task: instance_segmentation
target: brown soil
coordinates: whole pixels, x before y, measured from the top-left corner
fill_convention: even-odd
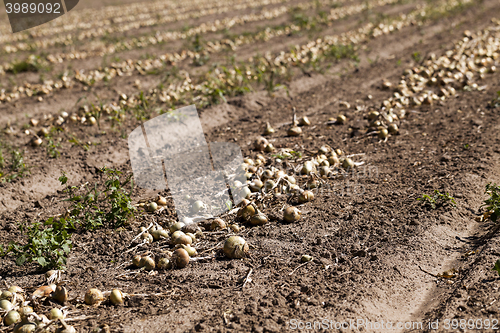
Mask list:
[[[293,328],[294,323],[328,320],[346,323],[350,320],[418,322],[440,321],[439,331],[445,331],[445,319],[498,319],[499,277],[492,267],[500,255],[499,232],[490,234],[491,222],[477,222],[476,217],[483,213],[484,187],[489,182],[499,182],[500,164],[499,110],[488,106],[500,88],[499,73],[489,74],[481,84],[487,87],[482,91],[459,91],[457,97],[440,104],[409,109],[400,124],[400,134],[384,142],[357,130],[356,124],[364,122],[355,105],[377,106],[392,93],[379,89],[382,78],[397,83],[404,69],[415,65],[412,54],[441,54],[462,36],[464,29],[474,31],[486,27],[499,12],[500,6],[496,0],[486,0],[479,5],[422,26],[413,26],[366,43],[359,52],[359,65],[347,59],[337,63],[323,74],[304,74],[290,82],[288,94],[279,91],[272,96],[262,91],[231,99],[227,103],[199,111],[208,142],[231,141],[239,144],[245,156],[256,157],[251,145],[267,121],[277,130],[269,139],[277,147],[288,147],[300,152],[316,151],[323,143],[355,155],[352,159],[365,164],[344,180],[338,180],[330,191],[321,190],[313,201],[300,206],[303,218],[292,224],[283,222],[279,209],[287,202],[285,197],[273,199],[264,212],[271,217],[271,222],[262,227],[249,227],[238,233],[251,245],[249,258],[228,261],[220,252],[221,244],[231,232],[206,232],[197,251],[210,250],[202,255],[213,255],[213,259],[190,263],[188,268],[123,275],[134,271],[129,262],[135,252],[125,252],[136,244],[131,242],[142,226],[147,227],[153,219],[164,225],[174,218],[171,209],[158,214],[139,213],[134,221],[122,230],[107,229],[75,233],[72,238],[73,246],[63,278],[70,293],[69,310],[89,318],[73,323],[81,333],[108,325],[111,332],[281,332]],[[43,149],[31,147],[25,134],[2,138],[26,150],[26,163],[31,167],[31,176],[0,184],[0,245],[24,238],[15,225],[19,222],[41,220],[64,212],[62,187],[56,179],[65,170],[72,186],[101,180],[97,169],[105,165],[131,174],[127,140],[119,136],[133,130],[139,124],[131,120],[118,130],[105,128],[106,134],[92,127],[72,127],[68,131],[87,137],[94,143],[88,152],[63,142],[59,159],[49,159]],[[27,99],[15,104],[0,104],[0,121],[3,127],[9,119],[20,127],[28,117],[74,109],[81,95],[96,92],[104,99],[117,100],[116,92],[134,92],[133,81],[141,76],[130,76],[89,92],[62,90],[40,103]],[[44,272],[35,265],[16,266],[13,257],[7,256],[0,261],[0,277],[6,285],[18,285],[30,292],[46,283]],[[98,308],[82,306],[83,295],[88,288],[107,290],[116,288],[133,295],[119,308],[105,302]],[[416,199],[435,190],[450,193],[457,200],[457,207],[426,208]],[[286,137],[286,131],[292,119],[292,107],[311,120],[312,126],[303,128],[304,134],[296,138]],[[350,119],[346,125],[329,126],[325,123],[341,111]],[[134,189],[134,202],[161,194],[157,191]],[[458,271],[457,278],[444,279],[433,276],[452,268]],[[156,251],[167,243],[156,242],[140,249]],[[56,304],[47,299],[37,310],[42,313]],[[303,266],[300,260],[305,253],[315,258]],[[243,57],[255,51],[249,47],[237,54]],[[341,108],[339,101],[349,101],[351,109]],[[252,280],[241,286],[250,268]],[[273,46],[294,40],[273,41]],[[360,16],[344,22],[353,25]],[[375,331],[364,328],[352,331]]]

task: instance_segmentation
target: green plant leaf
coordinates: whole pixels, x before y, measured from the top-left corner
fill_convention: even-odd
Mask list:
[[[498,271],[497,272],[500,276],[500,259],[498,259],[495,264],[492,270]]]

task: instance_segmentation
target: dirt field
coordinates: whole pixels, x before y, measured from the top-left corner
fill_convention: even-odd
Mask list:
[[[300,331],[407,332],[493,331],[499,328],[499,272],[492,270],[500,256],[499,229],[494,209],[485,207],[487,183],[500,183],[500,75],[500,3],[496,0],[469,1],[367,0],[191,1],[181,2],[82,1],[74,10],[51,23],[13,35],[3,23],[0,38],[0,203],[0,275],[3,290],[18,285],[36,314],[48,316],[51,308],[62,308],[66,323],[81,332],[266,332]],[[238,143],[244,157],[257,161],[259,153],[264,156],[261,168],[247,167],[252,186],[264,169],[299,170],[308,160],[319,162],[311,175],[294,174],[301,192],[315,180],[314,199],[304,203],[275,177],[278,186],[267,194],[256,192],[248,197],[269,221],[256,227],[236,215],[238,208],[220,216],[230,227],[212,231],[211,220],[185,226],[184,231],[197,234],[192,247],[198,251],[186,267],[149,270],[133,266],[132,259],[137,254],[173,260],[170,236],[150,243],[143,242],[140,228],[157,224],[168,230],[177,220],[170,192],[134,187],[128,203],[129,184],[123,185],[122,205],[93,225],[83,210],[111,212],[109,192],[102,194],[98,202],[69,201],[68,186],[104,189],[106,178],[103,167],[119,170],[121,183],[133,175],[127,136],[145,121],[192,103],[197,106],[206,141]],[[242,259],[229,259],[221,249],[230,235],[244,237],[250,249]],[[34,290],[53,282],[65,287],[70,297],[62,304],[50,296],[32,297]],[[264,134],[267,122],[275,131],[263,137],[274,146],[274,151],[255,151],[253,142]],[[104,292],[104,302],[95,306],[85,305],[84,294],[92,287]],[[290,136],[294,111],[311,122],[297,136]],[[299,220],[287,223],[282,216],[288,206],[295,206],[302,212]],[[107,296],[115,288],[127,294],[122,305],[113,305]],[[144,208],[160,194],[168,203],[151,212]],[[436,192],[443,194],[432,208],[432,201],[416,200]],[[48,282],[46,271],[61,268],[60,278]],[[60,326],[59,320],[45,320],[49,332]],[[25,316],[22,325],[37,320],[33,314]],[[55,222],[76,221],[77,225],[62,227]],[[14,326],[2,325],[0,332],[13,332]],[[45,221],[45,233],[32,226]],[[61,237],[71,244],[64,254]],[[132,217],[122,212],[125,208],[135,210]],[[65,172],[67,185],[57,180]],[[18,295],[13,305],[22,308]],[[72,210],[81,202],[82,212]],[[347,168],[348,158],[357,165]]]

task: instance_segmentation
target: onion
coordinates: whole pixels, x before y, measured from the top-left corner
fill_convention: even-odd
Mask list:
[[[196,200],[192,205],[192,212],[197,213],[201,211],[205,208],[205,206],[203,202],[199,200]]]
[[[147,207],[149,212],[153,212],[157,210],[158,208],[158,206],[156,202],[150,202],[148,206]]]
[[[158,269],[159,269],[163,270],[168,269],[172,267],[172,262],[171,264],[170,258],[160,258],[158,261],[158,266],[157,264]]]
[[[156,203],[159,205],[163,206],[167,205],[167,200],[166,198],[162,196],[158,196]]]
[[[260,212],[259,212],[250,218],[250,224],[255,226],[259,225],[263,225],[267,223],[268,221],[266,215]]]
[[[27,317],[25,316],[31,313],[33,313],[33,308],[30,306],[26,306],[22,307],[18,310],[22,318],[23,317]]]
[[[113,305],[120,305],[124,303],[123,294],[120,290],[116,289],[113,289],[111,292],[110,296],[110,300]]]
[[[268,191],[272,189],[276,184],[274,180],[268,179],[270,180],[266,180],[265,184],[264,182],[264,187],[266,191]]]
[[[229,226],[229,227],[232,231],[236,233],[240,231],[241,228],[237,225],[236,224],[232,224],[230,225]]]
[[[13,293],[9,291],[3,291],[0,296],[0,299],[3,299],[12,300],[13,296]]]
[[[386,139],[388,136],[388,130],[384,128],[383,128],[379,130],[378,135],[380,139]]]
[[[328,160],[327,160],[331,166],[334,166],[339,164],[340,162],[336,154],[334,155],[330,155],[332,156],[328,157]]]
[[[38,326],[34,323],[19,323],[21,324],[16,325],[14,329],[13,333],[32,333],[36,331],[37,327]]]
[[[242,217],[242,218],[246,220],[248,219],[256,213],[255,209],[252,204],[250,204],[245,207],[239,209],[237,215]]]
[[[142,234],[141,237],[146,243],[152,243],[154,240],[153,236],[150,233],[146,232]]]
[[[254,143],[254,149],[257,151],[264,151],[266,146],[269,144],[268,140],[263,137],[260,137],[256,139]]]
[[[193,242],[192,238],[187,235],[183,232],[179,230],[173,233],[171,237],[171,241],[173,245],[182,244],[189,245]]]
[[[264,170],[261,176],[262,179],[272,179],[274,176],[274,174],[272,170],[271,170],[268,169]]]
[[[312,260],[312,256],[308,255],[302,255],[301,260],[303,262],[307,262]]]
[[[170,232],[173,233],[176,231],[181,230],[185,225],[185,223],[181,222],[177,222],[175,223],[171,226],[170,227]]]
[[[53,299],[59,303],[63,304],[64,303],[68,300],[68,292],[66,288],[64,286],[58,285],[52,296]]]
[[[142,267],[141,265],[141,261],[142,257],[139,255],[135,255],[132,260],[133,265],[138,268]]]
[[[152,235],[154,240],[157,241],[161,239],[162,238],[168,238],[169,236],[169,234],[167,230],[162,229],[159,229],[151,231],[151,235]]]
[[[225,241],[223,251],[225,255],[229,258],[234,259],[240,259],[246,256],[249,250],[249,247],[245,240],[241,237],[237,236],[231,236]]]
[[[32,139],[31,144],[32,146],[36,147],[40,146],[43,142],[41,138],[37,137],[36,137]]]
[[[33,294],[34,297],[39,297],[50,296],[51,293],[55,291],[55,286],[53,289],[52,286],[42,286],[35,290],[35,292]]]
[[[344,160],[343,158],[342,165],[344,169],[350,169],[355,167],[355,165],[353,161],[349,158],[345,158]]]
[[[149,256],[143,256],[141,260],[141,265],[148,271],[154,270],[155,267],[155,263],[154,259]]]
[[[300,136],[302,133],[302,129],[300,127],[296,126],[291,126],[293,127],[289,128],[288,133],[287,131],[288,136],[295,137]]]
[[[263,186],[262,180],[256,179],[254,181],[249,184],[249,187],[252,192],[259,192]]]
[[[176,250],[175,250],[172,257],[173,263],[174,263],[176,268],[183,268],[187,266],[189,262],[190,258],[188,252],[184,249],[180,248]]]
[[[95,306],[95,307],[99,306],[104,299],[103,295],[101,291],[95,288],[91,288],[93,289],[90,289],[86,292],[84,300],[87,305]]]
[[[181,244],[181,248],[183,248],[188,253],[190,257],[196,256],[198,254],[196,249],[191,246],[192,245],[187,245]]]
[[[225,228],[227,227],[225,221],[219,218],[217,218],[213,220],[211,224],[211,228],[209,228],[213,231],[226,229]]]
[[[299,121],[299,125],[304,126],[310,126],[311,124],[311,123],[307,116],[303,116]]]
[[[11,311],[9,311],[7,315],[4,319],[4,322],[6,326],[8,326],[12,325],[21,321],[21,317],[19,313],[17,311],[13,310]]]
[[[300,210],[295,207],[292,206],[285,209],[284,214],[284,220],[289,223],[294,222],[300,219],[301,215],[301,214]]]
[[[252,192],[251,191],[248,187],[249,186],[243,186],[238,192],[239,197],[245,198],[248,199],[251,195]]]
[[[64,316],[61,310],[57,308],[52,308],[48,316],[50,320],[60,319],[64,319]]]
[[[399,130],[397,125],[393,123],[389,125],[388,128],[389,133],[393,134],[394,135],[398,134]]]
[[[274,151],[275,149],[272,143],[268,143],[270,144],[266,145],[265,149],[266,150],[264,151],[269,153]]]
[[[274,133],[275,132],[274,128],[272,128],[269,122],[266,122],[266,127],[264,131],[264,135],[270,135]]]
[[[372,121],[378,118],[380,114],[378,111],[371,111],[368,115],[368,120]]]
[[[301,170],[301,174],[305,174],[308,175],[312,172],[313,172],[315,168],[314,165],[312,161],[306,161],[303,165]]]
[[[336,122],[340,124],[344,124],[347,120],[346,116],[342,114],[339,114],[337,117]]]
[[[24,292],[25,291],[21,288],[17,286],[13,286],[9,287],[8,291],[12,293],[16,293],[20,294]]]
[[[187,232],[186,231],[186,235],[190,237],[192,239],[192,243],[195,243],[196,241],[196,237],[193,233]]]
[[[320,175],[325,176],[327,176],[330,172],[330,170],[328,166],[321,166],[319,169],[319,171]]]
[[[296,184],[296,180],[294,176],[285,175],[287,176],[283,177],[291,184]]]
[[[312,191],[311,191],[305,190],[307,191],[302,192],[299,197],[299,202],[302,203],[308,202],[314,199],[314,195]]]

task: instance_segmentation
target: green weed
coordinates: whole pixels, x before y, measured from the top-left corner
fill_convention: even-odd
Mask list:
[[[94,230],[103,226],[116,228],[125,225],[134,215],[136,208],[131,205],[131,193],[133,189],[133,182],[130,175],[124,182],[120,182],[120,176],[122,172],[104,167],[98,171],[103,172],[104,180],[104,184],[95,183],[91,188],[86,184],[79,186],[66,186],[64,191],[69,196],[64,201],[70,202],[69,213],[67,219],[71,225],[77,227],[81,226],[89,230]],[[59,179],[62,185],[66,185],[68,180],[67,176],[64,172]],[[130,184],[130,191],[127,192],[124,187]]]
[[[486,207],[487,211],[490,213],[489,217],[492,221],[496,222],[497,219],[500,215],[500,187],[495,183],[488,183],[485,190],[485,194],[489,195],[489,198],[485,200],[483,205],[480,207]]]
[[[454,198],[447,193],[443,194],[438,191],[439,190],[434,190],[434,195],[431,196],[423,193],[422,197],[417,199],[418,200],[423,202],[423,206],[424,205],[430,206],[433,209],[449,205],[456,207],[456,202]]]

